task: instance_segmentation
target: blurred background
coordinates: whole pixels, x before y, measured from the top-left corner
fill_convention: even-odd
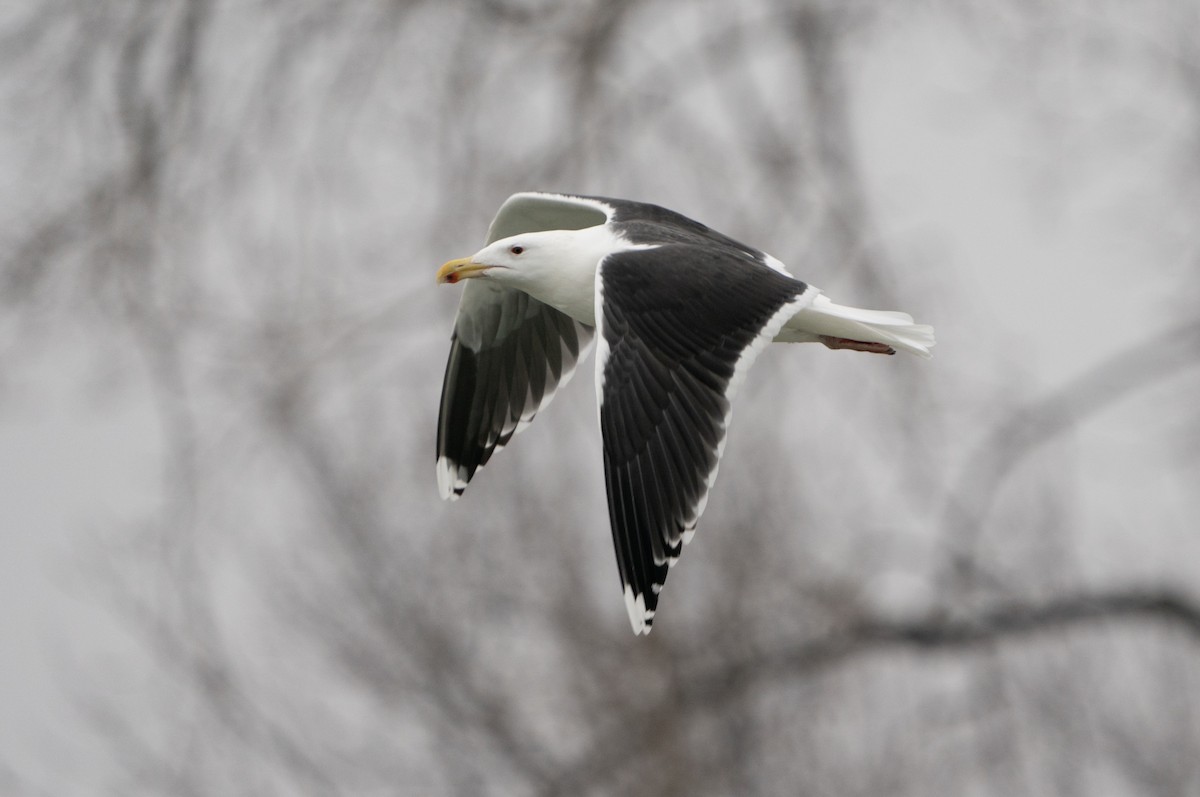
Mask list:
[[[0,778],[3,795],[469,794],[1200,795],[1200,6],[1194,0],[928,1],[439,0],[13,0],[0,9]],[[608,530],[590,361],[550,409],[482,472],[457,504],[438,500],[433,463],[437,402],[459,291],[433,285],[436,266],[480,247],[491,215],[510,192],[539,189],[609,195],[660,203],[773,253],[841,303],[906,310],[939,332],[934,360],[872,357],[811,346],[771,347],[741,391],[719,479],[697,536],[671,580],[650,638],[634,638],[625,615]]]

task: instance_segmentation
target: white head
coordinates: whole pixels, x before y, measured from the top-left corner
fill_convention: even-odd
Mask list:
[[[580,230],[553,230],[522,233],[495,241],[470,257],[448,261],[437,271],[437,282],[454,284],[463,279],[493,280],[519,289],[585,323],[594,315],[593,301],[595,272],[599,262],[604,256],[621,247],[619,242],[608,229],[601,225]]]
[[[516,285],[547,278],[578,266],[573,262],[589,254],[578,245],[579,230],[551,230],[523,233],[495,241],[470,257],[449,261],[440,268],[437,274],[438,283],[455,283],[462,279],[474,278],[491,279]],[[598,256],[589,265],[594,270]]]

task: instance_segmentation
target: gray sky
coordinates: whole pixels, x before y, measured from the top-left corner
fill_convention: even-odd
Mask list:
[[[881,468],[878,489],[897,498],[861,508],[864,527],[880,526],[901,556],[864,590],[885,611],[935,600],[934,566],[945,496],[1001,417],[1067,386],[1120,351],[1182,322],[1197,298],[1195,207],[1200,185],[1200,105],[1186,103],[1170,69],[1155,59],[1180,47],[1167,12],[1066,16],[1066,24],[1117,31],[1116,45],[1021,52],[1002,24],[968,23],[935,9],[875,27],[852,52],[849,91],[853,137],[876,232],[866,245],[886,250],[896,301],[939,332],[934,358],[860,376],[872,363],[830,360],[816,365],[820,388],[805,382],[815,351],[774,350],[758,364],[783,376],[754,375],[743,394],[784,389],[770,400],[782,406],[819,388],[835,398],[864,387],[884,393],[894,373],[925,386],[923,403],[906,410],[931,417],[941,439],[902,463],[938,487],[897,513],[909,477]],[[0,697],[0,765],[48,793],[104,793],[117,768],[78,703],[95,695],[115,696],[130,723],[152,729],[164,720],[158,694],[143,690],[159,670],[106,593],[105,573],[123,573],[122,552],[144,549],[172,476],[155,387],[128,327],[91,309],[86,290],[75,289],[44,313],[50,324],[2,323],[0,332]],[[425,401],[431,419],[456,296],[432,286],[437,263],[472,252],[486,231],[479,194],[460,207],[431,183],[427,158],[444,158],[447,174],[469,171],[478,152],[428,114],[438,136],[413,131],[399,107],[420,94],[410,85],[363,87],[341,74],[351,87],[345,124],[292,130],[321,116],[283,104],[282,142],[240,176],[236,207],[249,210],[235,241],[227,240],[218,200],[195,188],[203,226],[190,239],[205,247],[197,306],[231,328],[257,311],[253,291],[237,306],[241,279],[258,288],[279,282],[279,301],[313,314],[313,352],[325,330],[354,330],[353,310],[376,314],[397,296],[408,316],[351,340],[346,370],[394,400],[398,414]],[[1061,475],[1070,495],[1070,570],[1084,583],[1101,585],[1145,579],[1194,589],[1200,560],[1196,395],[1200,395],[1200,370],[1192,365],[1087,417],[997,488],[997,515],[1034,505],[1048,470]],[[736,203],[726,202],[725,184],[683,183],[688,158],[651,165],[665,138],[654,128],[645,147],[592,156],[618,160],[610,174],[584,174],[580,185],[532,184],[536,170],[518,170],[493,190],[545,189],[611,193],[671,204],[722,230],[759,215],[754,189],[738,185]],[[37,123],[6,113],[0,132],[0,170],[16,177],[16,187],[0,206],[4,247],[19,241],[28,219],[102,170],[108,146],[89,152],[72,133],[62,166],[51,162]],[[235,481],[271,470],[236,433],[249,410],[230,397],[224,408],[197,387],[205,463],[232,449]],[[290,526],[269,527],[275,508],[218,504],[199,510],[199,523],[221,528],[200,556],[227,556],[239,527],[254,539],[249,556],[262,555]],[[807,262],[801,233],[780,227],[749,241],[787,260],[793,272],[850,305],[864,288],[835,264]],[[235,115],[251,89],[239,83],[235,65],[254,48],[237,20],[225,20],[225,30],[243,30],[225,45],[208,42],[203,63],[227,98],[213,107]],[[399,510],[446,523],[451,509],[436,502],[431,426],[417,432],[403,462],[429,460],[425,483],[415,483]],[[517,160],[529,153],[521,120],[488,117],[496,106],[480,101],[484,116],[459,120],[472,131],[493,128],[492,156]],[[324,86],[346,43],[332,37],[295,76],[296,85]],[[452,82],[420,47],[380,57],[394,71]],[[745,442],[737,421],[722,472],[748,467],[753,455],[753,398],[747,398]],[[630,74],[655,63],[649,34],[622,37]],[[607,570],[588,585],[621,623],[619,599]],[[854,553],[832,540],[812,556],[835,571]],[[204,364],[227,354],[219,334],[189,343]],[[162,273],[191,269],[188,257],[163,244]],[[584,367],[569,397],[591,402],[591,368]],[[484,524],[488,507],[464,502],[452,511]],[[513,450],[485,471],[529,467]],[[348,262],[368,264],[338,281],[321,273]],[[226,601],[238,603],[244,575],[229,576]],[[837,406],[813,406],[820,423],[837,424]],[[985,525],[989,545],[1002,547],[1006,528]],[[681,575],[673,600],[704,585]],[[229,122],[213,123],[212,150],[219,150]],[[258,615],[248,610],[237,633],[254,633]],[[607,569],[607,538],[590,541]],[[223,257],[260,253],[251,267]],[[269,373],[287,358],[249,365]],[[82,126],[113,126],[98,112]],[[522,61],[495,61],[500,76]],[[296,204],[312,184],[321,198]],[[765,54],[764,81],[779,79]],[[555,104],[552,90],[527,102]],[[717,490],[713,500],[732,506],[734,498]],[[390,151],[388,136],[414,149]],[[585,498],[600,507],[600,484]],[[542,447],[529,432],[516,443]],[[314,151],[327,159],[299,164]]]

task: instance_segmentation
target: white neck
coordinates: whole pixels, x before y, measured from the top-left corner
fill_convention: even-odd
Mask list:
[[[631,248],[630,244],[617,236],[605,226],[601,225],[576,231],[554,231],[546,234],[548,238],[561,238],[561,257],[556,255],[552,261],[518,286],[535,298],[559,310],[578,322],[595,327],[595,278],[598,265],[602,258],[613,252]]]

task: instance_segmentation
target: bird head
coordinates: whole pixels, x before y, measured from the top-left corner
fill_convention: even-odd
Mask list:
[[[589,294],[597,264],[602,257],[620,246],[603,224],[588,228],[536,231],[522,233],[495,241],[471,256],[446,262],[437,272],[437,282],[453,284],[463,279],[478,278],[497,280],[525,290],[537,285],[560,280],[570,275],[586,278]]]
[[[594,285],[597,263],[619,244],[603,225],[577,230],[553,230],[522,233],[493,242],[472,256],[447,262],[437,271],[437,282],[452,284],[465,279],[493,281],[521,291],[587,325],[595,325]]]
[[[563,260],[563,248],[560,239],[565,231],[544,231],[520,234],[493,242],[470,257],[451,260],[442,265],[436,276],[437,282],[453,284],[463,279],[480,278],[519,283],[555,266]]]

